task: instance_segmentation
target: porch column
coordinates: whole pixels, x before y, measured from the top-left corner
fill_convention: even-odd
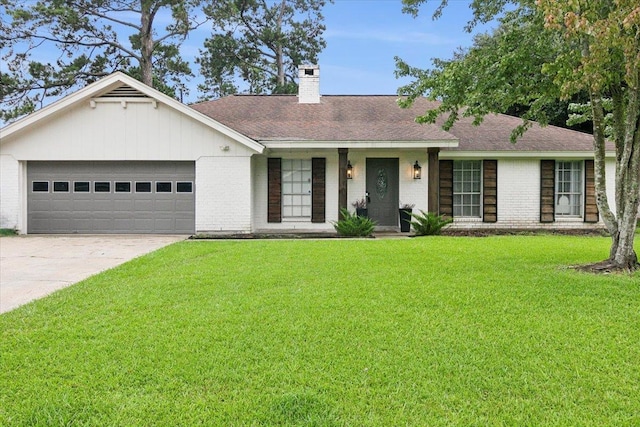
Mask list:
[[[347,209],[347,179],[346,174],[348,158],[348,148],[339,148],[338,151],[339,156],[338,179],[338,219],[341,219],[340,210],[343,208]]]
[[[428,205],[427,210],[432,213],[439,214],[439,154],[440,148],[428,148]]]

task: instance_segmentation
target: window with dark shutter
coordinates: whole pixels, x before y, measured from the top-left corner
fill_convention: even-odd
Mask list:
[[[312,206],[311,223],[325,223],[326,192],[326,158],[312,158]]]
[[[281,214],[281,195],[282,191],[281,184],[282,177],[281,176],[281,158],[268,158],[268,222],[281,222],[282,219]]]
[[[497,166],[497,160],[483,160],[483,222],[497,222]]]

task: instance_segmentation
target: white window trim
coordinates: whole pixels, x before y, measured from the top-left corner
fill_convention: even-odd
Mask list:
[[[585,168],[583,160],[557,160],[556,162],[554,174],[555,174],[554,203],[554,215],[555,221],[562,222],[581,222],[584,220],[585,198]],[[559,190],[559,163],[575,163],[579,164],[580,170],[580,178],[579,193],[568,193],[571,194],[579,194],[580,198],[579,205],[579,215],[565,214],[559,214],[557,200],[561,192]]]
[[[484,186],[483,179],[483,164],[482,160],[470,159],[456,159],[453,164],[453,168],[452,185],[453,185],[452,194],[454,200],[452,205],[454,222],[456,219],[463,220],[467,222],[481,222],[483,217],[483,200],[484,202],[483,191]],[[480,166],[479,173],[480,171],[480,189],[478,193],[480,199],[479,204],[479,215],[469,216],[459,215],[455,215],[456,204],[455,203],[455,198],[456,194],[477,194],[475,193],[455,193],[455,178],[456,162],[462,162],[464,161],[469,161],[478,163]]]
[[[282,173],[281,184],[281,222],[310,222],[312,217],[312,201],[311,203],[312,187],[311,177],[312,171],[312,158],[290,158],[281,160],[281,169]],[[285,172],[294,171],[293,169],[285,168],[285,162],[303,162],[308,163],[308,171],[310,175],[309,188],[309,193],[285,193],[284,186],[288,183],[294,183],[285,180]],[[300,205],[290,205],[293,206],[299,206],[303,208],[308,208],[309,215],[295,216],[286,215],[285,196],[304,196],[308,195],[308,204],[304,203]],[[307,169],[301,169],[297,172],[307,171]]]

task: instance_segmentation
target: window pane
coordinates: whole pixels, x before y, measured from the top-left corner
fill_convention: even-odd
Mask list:
[[[177,182],[176,185],[176,192],[181,193],[191,193],[193,190],[193,183],[191,182]]]
[[[139,193],[150,193],[151,191],[151,182],[136,182],[135,185],[135,191]]]
[[[579,217],[582,215],[582,205],[583,191],[582,176],[583,172],[582,169],[583,161],[564,161],[556,163],[556,207],[555,205],[556,216]]]
[[[110,182],[106,181],[108,182],[94,182],[94,192],[110,192]]]
[[[32,191],[35,192],[48,192],[49,190],[49,182],[47,181],[33,181],[32,184]]]
[[[131,192],[131,183],[129,182],[116,182],[115,185],[115,192],[124,192],[128,193]]]
[[[310,199],[311,187],[311,160],[299,159],[282,159],[282,196],[283,218],[301,218],[309,219],[311,215],[311,203]]]
[[[481,192],[482,188],[481,173],[482,170],[480,161],[474,161],[467,160],[463,161],[454,161],[453,182],[453,204],[454,209],[453,216],[479,217],[481,209]]]
[[[53,186],[53,191],[56,192],[69,192],[69,182],[67,181],[54,181]]]
[[[170,182],[156,182],[156,192],[159,193],[170,193],[172,190],[172,183]]]
[[[74,182],[74,192],[90,192],[90,183],[87,181],[78,181]]]

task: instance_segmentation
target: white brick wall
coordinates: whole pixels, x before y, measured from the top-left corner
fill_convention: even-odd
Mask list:
[[[581,219],[561,219],[551,223],[540,223],[540,159],[499,159],[498,164],[498,223],[485,223],[478,219],[456,219],[451,228],[467,229],[471,228],[502,229],[525,229],[529,228],[544,229],[591,229],[595,227],[605,227],[601,221],[597,224],[586,223]],[[607,161],[607,192],[611,206],[615,210],[614,194],[615,170],[615,165],[613,161]]]
[[[320,99],[319,67],[316,65],[301,65],[299,68],[299,103],[319,103]],[[306,74],[305,70],[310,70],[311,75]]]
[[[21,223],[20,219],[21,207],[20,187],[22,181],[20,176],[21,172],[20,163],[9,155],[0,155],[0,228],[21,229]]]
[[[196,161],[196,233],[232,232],[251,232],[252,210],[251,189],[252,185],[251,174],[251,157],[203,157]]]
[[[504,223],[511,222],[523,223],[539,222],[540,214],[540,160],[503,160],[498,160],[498,222]]]

